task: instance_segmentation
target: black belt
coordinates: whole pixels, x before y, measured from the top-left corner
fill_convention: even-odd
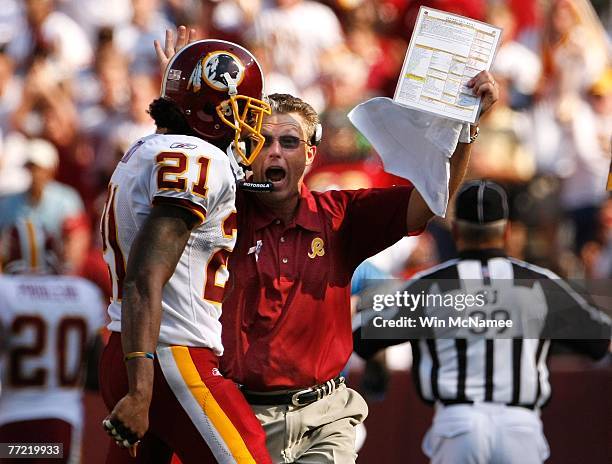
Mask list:
[[[438,399],[438,401],[445,406],[460,405],[474,405],[475,401],[465,400],[452,400]],[[531,410],[535,410],[535,404],[513,403],[500,403],[489,401],[483,401],[480,403],[497,404],[501,404],[507,406],[515,407],[519,407]]]
[[[244,389],[241,390],[248,402],[253,405],[285,405],[302,406],[310,404],[332,393],[338,388],[346,382],[343,376],[338,377],[318,385],[304,389],[289,390],[278,392],[256,392]]]

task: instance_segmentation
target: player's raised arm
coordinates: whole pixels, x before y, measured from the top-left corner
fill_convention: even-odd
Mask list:
[[[487,71],[482,71],[469,81],[467,85],[473,89],[475,95],[482,97],[482,103],[481,116],[491,108],[499,98],[499,91],[495,83],[493,76]],[[463,181],[467,168],[471,151],[471,143],[459,143],[450,160],[449,200],[451,199]],[[407,212],[407,226],[409,231],[418,230],[426,225],[426,224],[434,215],[419,192],[416,189],[412,194],[409,206]],[[470,138],[473,142],[477,135],[477,124],[471,126],[470,131]]]

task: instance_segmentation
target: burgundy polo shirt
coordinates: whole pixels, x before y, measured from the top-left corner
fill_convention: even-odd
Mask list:
[[[350,304],[350,283],[353,272],[362,261],[393,244],[406,235],[406,214],[412,187],[405,187],[312,193],[303,186],[297,213],[293,221],[285,226],[250,193],[239,192],[237,199],[238,219],[238,240],[229,260],[231,278],[222,314],[224,354],[222,358],[222,368],[227,376],[255,392],[306,387],[324,382],[338,375],[345,365],[352,351]]]

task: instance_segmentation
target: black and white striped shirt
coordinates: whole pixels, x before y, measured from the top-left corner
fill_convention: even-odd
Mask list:
[[[416,294],[430,291],[434,285],[443,294],[462,292],[474,294],[489,289],[486,304],[470,314],[469,308],[458,314],[464,319],[478,313],[484,317],[495,318],[504,314],[515,322],[513,330],[505,333],[501,330],[484,334],[480,328],[473,332],[461,328],[450,336],[447,328],[423,328],[417,340],[410,331],[413,354],[413,375],[419,393],[423,400],[430,403],[438,401],[447,404],[482,402],[493,402],[536,409],[544,405],[551,394],[546,360],[552,338],[556,339],[595,359],[605,356],[610,342],[610,319],[552,272],[506,256],[501,250],[491,249],[463,252],[458,259],[451,260],[416,275],[403,289]],[[382,348],[407,341],[404,339],[365,339],[366,332],[359,329],[354,332],[355,351],[366,358]],[[426,305],[411,314],[416,318],[436,314],[436,309]],[[580,339],[575,337],[577,327],[581,328]],[[364,328],[373,325],[371,318]]]

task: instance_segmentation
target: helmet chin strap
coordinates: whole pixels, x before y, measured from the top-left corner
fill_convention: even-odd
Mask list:
[[[225,78],[228,88],[228,93],[230,96],[234,96],[238,94],[237,87],[237,81],[231,77],[229,73],[227,72],[223,74],[224,79]]]
[[[261,182],[248,181],[244,171],[250,169],[250,168],[240,164],[240,157],[234,153],[234,141],[227,147],[227,153],[235,180],[239,188],[246,191],[259,192],[270,192],[274,190],[273,184],[269,181]]]
[[[237,81],[231,77],[229,73],[227,72],[223,74],[223,76],[226,81],[228,88],[228,94],[230,97],[235,96],[238,94],[237,85]],[[235,127],[240,127],[238,119],[232,110],[232,114],[234,121],[234,123]]]

